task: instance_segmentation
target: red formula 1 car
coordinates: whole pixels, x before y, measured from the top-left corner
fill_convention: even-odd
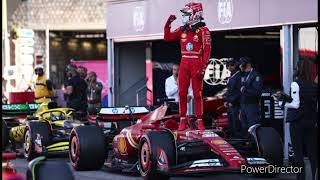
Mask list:
[[[72,166],[77,170],[88,170],[99,169],[105,164],[109,167],[126,171],[138,171],[146,179],[168,179],[173,175],[177,174],[196,173],[205,173],[224,170],[240,171],[241,166],[268,166],[271,164],[282,164],[282,142],[280,137],[276,131],[269,127],[262,127],[258,125],[251,127],[248,134],[248,138],[244,139],[226,139],[222,128],[208,129],[204,131],[197,130],[193,122],[196,117],[189,116],[189,128],[184,131],[177,131],[179,119],[178,110],[173,108],[170,103],[166,103],[153,111],[148,113],[147,109],[143,107],[119,108],[103,108],[100,112],[98,116],[92,117],[90,121],[95,125],[80,126],[73,129],[70,138],[70,142],[69,153]]]
[[[14,153],[2,153],[2,179],[7,180],[23,180],[24,178],[25,177],[21,174],[17,173],[14,164],[9,160],[16,159],[16,154]]]
[[[74,177],[72,172],[69,166],[65,162],[53,161],[47,161],[45,157],[43,156],[36,158],[33,160],[28,164],[28,168],[26,174],[24,174],[18,173],[15,167],[14,163],[10,162],[10,160],[12,160],[16,159],[16,153],[2,153],[2,179],[5,180],[59,180],[74,180]]]

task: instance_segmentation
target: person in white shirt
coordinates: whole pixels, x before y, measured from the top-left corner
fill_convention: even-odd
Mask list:
[[[312,81],[306,79],[302,73],[303,72],[298,71],[298,77],[295,81],[291,83],[290,92],[290,96],[284,94],[280,92],[276,93],[279,95],[274,96],[276,101],[279,101],[279,106],[287,108],[287,115],[286,122],[290,124],[290,131],[291,141],[294,153],[294,160],[293,165],[297,167],[303,167],[301,172],[297,174],[297,180],[305,180],[304,159],[304,152],[307,152],[307,155],[310,161],[312,173],[312,179],[315,179],[315,175],[317,171],[318,167],[317,156],[318,158],[317,141],[317,128],[317,99],[316,97],[318,93],[317,85],[317,81],[312,82]]]
[[[168,77],[165,82],[165,91],[168,98],[169,99],[175,99],[175,102],[179,102],[179,97],[178,80],[179,64],[174,64],[172,68],[172,76]],[[191,101],[193,96],[193,92],[191,86],[191,82],[188,91],[188,96],[187,113],[188,115],[192,114],[192,108]]]

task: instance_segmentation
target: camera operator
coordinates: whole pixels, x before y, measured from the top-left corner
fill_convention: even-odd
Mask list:
[[[287,117],[286,122],[290,123],[290,133],[292,145],[294,153],[294,165],[298,167],[303,167],[302,172],[297,174],[297,180],[304,180],[305,178],[304,152],[306,152],[311,164],[312,176],[315,180],[315,175],[318,167],[317,144],[317,99],[316,97],[318,92],[317,87],[316,81],[314,82],[307,80],[300,70],[298,72],[296,78],[291,84],[290,93],[291,97],[279,92],[275,95],[275,99],[279,101],[279,105],[283,107],[287,107]]]

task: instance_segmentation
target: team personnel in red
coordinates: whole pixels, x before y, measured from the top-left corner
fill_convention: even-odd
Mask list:
[[[164,41],[175,41],[180,40],[181,52],[182,57],[181,58],[180,69],[178,77],[179,95],[179,103],[181,120],[179,126],[179,130],[185,130],[187,122],[186,116],[187,106],[187,100],[188,88],[190,84],[190,79],[191,79],[195,102],[198,129],[203,130],[205,129],[202,118],[203,110],[202,98],[203,82],[203,78],[208,61],[210,57],[211,51],[211,36],[209,31],[204,22],[201,22],[203,19],[202,15],[203,13],[202,3],[195,3],[191,2],[191,3],[186,4],[184,8],[180,10],[183,14],[182,13],[182,18],[184,25],[179,27],[175,31],[171,32],[170,30],[172,22],[176,19],[176,15],[170,15],[165,25],[164,30]]]

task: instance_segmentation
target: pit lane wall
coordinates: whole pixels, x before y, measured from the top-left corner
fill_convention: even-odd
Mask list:
[[[205,21],[208,27],[212,31],[249,28],[267,26],[275,26],[287,24],[295,24],[314,23],[318,21],[317,12],[318,3],[317,0],[240,0],[199,0],[193,2],[200,2],[203,4]],[[181,25],[180,10],[184,5],[191,1],[185,0],[108,0],[107,23],[107,33],[108,39],[114,39],[115,41],[126,41],[143,40],[162,39],[163,27],[167,18],[171,14],[175,14],[178,18],[173,24],[173,29]]]

